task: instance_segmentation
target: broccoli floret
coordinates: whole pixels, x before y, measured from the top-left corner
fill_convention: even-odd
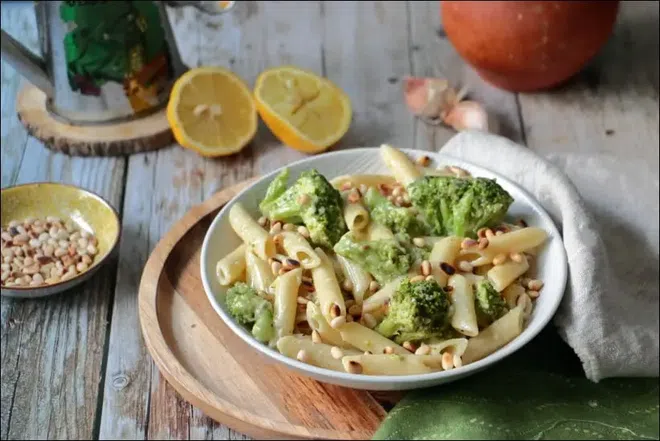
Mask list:
[[[370,217],[376,222],[389,228],[396,234],[402,234],[411,237],[422,236],[427,234],[428,228],[409,208],[396,206],[375,188],[371,186],[364,196],[365,203],[370,212]]]
[[[381,284],[389,282],[399,276],[406,274],[413,262],[411,256],[404,247],[399,244],[395,239],[382,239],[370,241],[358,241],[353,234],[349,232],[343,236],[339,242],[335,245],[334,250],[336,253],[356,263],[373,275],[374,278]]]
[[[311,240],[315,245],[331,248],[347,230],[343,215],[342,199],[340,192],[334,188],[323,175],[312,169],[302,173],[294,184],[285,190],[288,174],[286,170],[276,177],[267,190],[265,199],[261,202],[260,207],[262,214],[272,220],[295,223],[303,223],[309,231]]]
[[[259,296],[255,290],[243,282],[238,282],[226,292],[226,304],[230,314],[242,325],[247,327],[251,327],[252,334],[255,338],[263,343],[268,343],[275,335],[273,323],[273,308],[271,303]]]
[[[409,279],[404,279],[401,283],[392,297],[389,304],[388,313],[375,330],[384,336],[395,340],[398,344],[407,341],[419,341],[441,336],[446,333],[450,319],[450,301],[446,293],[435,280],[426,280],[412,284]]]
[[[484,178],[461,178],[442,176],[425,176],[411,183],[407,189],[413,205],[422,212],[434,235],[455,235],[461,237],[476,237],[477,232],[480,228],[496,224],[502,221],[513,199],[502,187],[493,180]]]
[[[476,284],[475,289],[475,308],[477,315],[479,324],[483,327],[487,326],[507,313],[508,309],[507,304],[500,294],[500,293],[495,290],[491,282],[487,279],[483,279]]]
[[[395,237],[402,247],[403,246],[411,257],[413,263],[417,263],[419,264],[423,261],[428,259],[431,253],[432,247],[428,245],[420,246],[415,245],[410,241],[410,237],[404,234],[396,234]]]

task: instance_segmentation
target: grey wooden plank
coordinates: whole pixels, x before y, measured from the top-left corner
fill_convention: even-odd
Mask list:
[[[183,439],[203,437],[226,439],[232,435],[228,430],[213,422],[180,398],[159,373],[148,354],[141,337],[135,301],[137,289],[143,266],[160,237],[193,206],[218,189],[246,179],[254,174],[252,146],[247,146],[246,151],[228,158],[206,159],[176,145],[160,151],[131,157],[129,162],[124,209],[125,228],[122,239],[113,318],[109,345],[108,366],[100,427],[100,439]],[[245,79],[253,79],[261,65],[254,62],[261,47],[259,29],[260,14],[254,12],[255,5],[242,3],[233,14],[215,18],[206,17],[192,8],[170,10],[170,16],[184,61],[188,66],[209,65],[235,66],[234,70]]]
[[[491,131],[519,142],[523,140],[515,94],[494,87],[484,82],[469,65],[462,60],[442,31],[440,9],[438,2],[422,1],[409,1],[412,67],[415,76],[445,78],[457,89],[466,85],[469,91],[468,98],[481,103],[485,108],[492,123]],[[456,133],[453,129],[443,126],[429,126],[418,120],[416,125],[415,148],[427,150],[439,150]]]
[[[102,375],[107,323],[110,313],[116,262],[111,261],[86,283],[63,294],[45,299],[26,300],[2,299],[3,309],[9,310],[2,318],[3,341],[2,372],[2,390],[12,391],[9,407],[3,404],[3,434],[12,439],[71,438],[88,438],[93,437]],[[29,138],[24,157],[16,182],[53,181],[73,184],[97,192],[115,206],[119,207],[122,195],[125,162],[123,158],[73,158],[49,152],[35,138]]]
[[[615,157],[637,158],[641,165],[651,167],[658,175],[658,55],[658,30],[659,4],[655,2],[622,2],[619,16],[612,37],[589,66],[567,84],[555,90],[542,93],[520,95],[521,108],[529,147],[544,153],[573,153],[608,155]]]
[[[3,188],[11,185],[15,182],[25,149],[27,134],[16,116],[16,96],[22,82],[21,78],[10,64],[2,62],[0,70],[2,94],[0,100],[1,104],[0,153],[2,161],[1,176],[1,184]],[[3,2],[1,6],[1,13],[0,17],[3,30],[15,37],[21,37],[21,41],[30,49],[38,53],[38,42],[36,32],[35,16],[29,4],[15,4]]]
[[[346,136],[340,143],[340,147],[378,146],[383,143],[389,143],[401,147],[412,148],[414,144],[414,120],[404,104],[401,78],[411,73],[412,66],[407,3],[402,1],[384,2],[337,2],[329,1],[323,3],[323,47],[325,71],[330,79],[336,83],[350,96],[354,113],[353,122]]]
[[[78,438],[89,438],[93,436],[99,388],[98,384],[102,377],[106,328],[113,285],[115,264],[111,262],[84,285],[61,295],[45,299],[25,300],[1,299],[2,349],[1,361],[2,407],[1,435],[3,439]],[[30,138],[15,117],[15,97],[20,78],[10,66],[2,65],[2,186],[37,181],[54,181],[75,184],[99,193],[117,207],[121,199],[125,162],[123,158],[109,159],[94,159],[72,158],[49,152],[36,139]],[[37,48],[36,26],[31,4],[2,4],[2,27],[33,49]]]

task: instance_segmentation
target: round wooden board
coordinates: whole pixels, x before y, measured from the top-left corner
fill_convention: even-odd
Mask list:
[[[208,301],[200,278],[200,252],[205,233],[218,210],[250,182],[245,182],[215,194],[205,202],[191,209],[160,241],[147,262],[141,280],[138,298],[140,323],[147,348],[164,376],[183,397],[211,417],[235,430],[256,438],[297,439],[369,439],[393,405],[400,399],[401,393],[373,393],[325,384],[300,376],[268,359],[247,345],[226,326]]]
[[[111,124],[76,126],[68,124],[53,117],[46,107],[46,95],[39,89],[28,83],[22,88],[17,97],[17,111],[18,117],[29,133],[41,141],[51,150],[73,156],[121,156],[155,150],[172,144],[174,139],[166,117],[166,112],[164,108],[154,113],[132,121]]]

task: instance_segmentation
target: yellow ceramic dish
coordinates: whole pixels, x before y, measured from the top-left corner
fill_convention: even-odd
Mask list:
[[[33,183],[1,189],[1,224],[4,228],[13,220],[22,221],[28,217],[41,218],[52,216],[70,220],[80,228],[94,234],[98,241],[97,247],[98,252],[91,267],[82,273],[67,281],[36,287],[2,287],[2,295],[17,297],[39,297],[62,292],[88,279],[108,258],[115,249],[119,241],[121,227],[118,213],[106,200],[91,192],[74,186],[55,183]]]

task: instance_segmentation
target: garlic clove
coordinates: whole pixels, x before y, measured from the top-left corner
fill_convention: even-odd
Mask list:
[[[475,130],[488,131],[488,116],[484,108],[478,103],[474,101],[462,101],[457,104],[448,111],[443,117],[444,123],[452,127],[458,131],[469,130]]]

